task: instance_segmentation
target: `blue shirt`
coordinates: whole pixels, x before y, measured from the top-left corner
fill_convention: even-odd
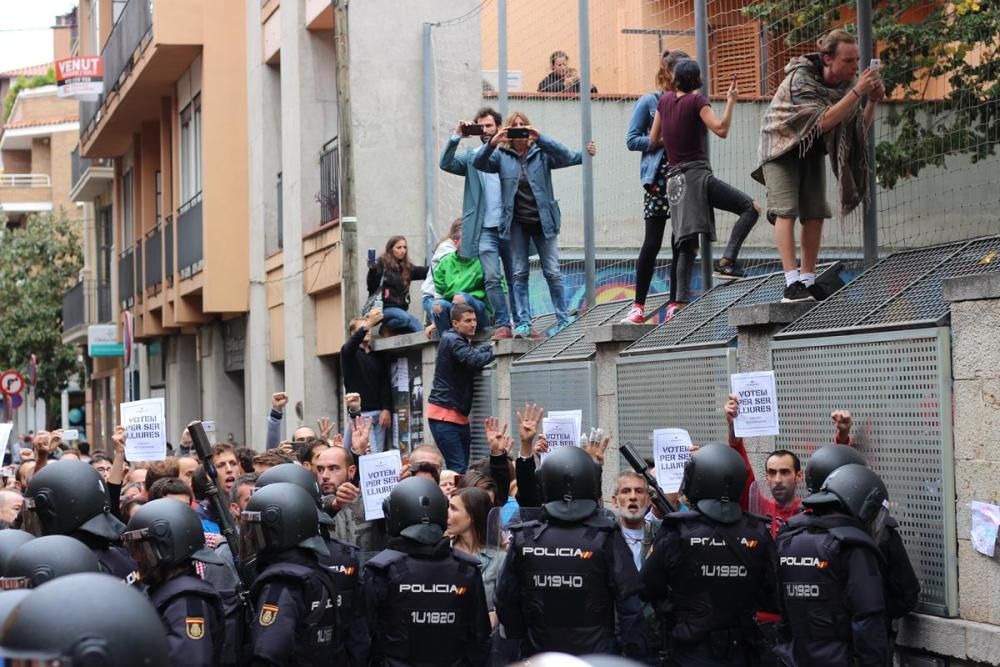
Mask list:
[[[483,188],[485,195],[485,212],[483,226],[485,228],[498,228],[500,224],[501,212],[501,187],[499,174],[489,173],[480,171],[479,173],[482,180]]]

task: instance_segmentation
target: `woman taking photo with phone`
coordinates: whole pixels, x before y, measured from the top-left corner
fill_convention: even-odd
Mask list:
[[[424,266],[415,266],[410,263],[406,238],[402,236],[393,236],[387,241],[383,255],[376,260],[374,264],[370,264],[367,279],[368,292],[370,296],[381,290],[383,319],[383,324],[396,334],[420,332],[422,328],[420,321],[408,312],[410,301],[409,291],[412,280],[422,280],[427,277],[428,269]]]
[[[668,160],[667,195],[671,205],[672,239],[677,267],[676,274],[677,286],[666,314],[668,320],[690,302],[690,283],[700,234],[708,234],[715,241],[714,209],[719,208],[739,215],[730,243],[737,251],[759,217],[758,208],[750,197],[715,177],[707,158],[707,129],[723,139],[727,138],[738,93],[735,76],[728,90],[725,110],[720,120],[712,110],[709,100],[698,92],[702,85],[700,66],[696,61],[688,59],[677,62],[674,68],[674,90],[663,94],[659,102],[650,135],[650,145],[664,145]],[[728,247],[724,258],[729,258],[735,266],[735,253]]]
[[[520,338],[532,337],[531,314],[528,289],[530,240],[534,241],[539,254],[543,276],[547,282],[557,323],[550,333],[554,334],[569,324],[558,251],[558,236],[561,224],[561,213],[552,187],[551,170],[582,164],[582,153],[571,150],[533,128],[525,114],[515,111],[508,118],[505,125],[475,157],[474,167],[484,172],[500,174],[501,184],[501,204],[500,237],[510,242],[513,266],[514,336]],[[586,148],[591,157],[596,154],[596,146],[592,141]]]

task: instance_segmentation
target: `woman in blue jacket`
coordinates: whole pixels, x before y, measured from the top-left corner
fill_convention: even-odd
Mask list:
[[[666,190],[667,168],[667,157],[662,147],[650,145],[649,134],[661,95],[673,87],[673,64],[690,57],[685,51],[675,50],[661,53],[661,64],[656,76],[657,90],[641,97],[635,105],[626,137],[626,143],[628,150],[641,152],[640,169],[641,182],[645,191],[643,208],[645,227],[644,240],[637,259],[636,272],[635,299],[632,307],[622,323],[644,324],[645,320],[644,305],[654,271],[657,256],[661,248],[665,229],[670,215]],[[676,278],[675,273],[677,257],[675,252],[670,267],[671,306],[675,301]],[[666,316],[671,317],[675,312],[668,312]]]
[[[501,204],[500,237],[510,241],[513,264],[514,337],[526,338],[532,336],[528,286],[529,274],[529,239],[533,240],[539,253],[542,272],[547,282],[557,320],[553,334],[569,324],[558,254],[558,236],[562,217],[551,183],[551,170],[582,164],[582,153],[571,150],[533,128],[524,113],[515,111],[508,118],[504,126],[476,156],[473,165],[478,170],[501,175]],[[524,128],[527,132],[527,138],[512,138],[508,136],[510,128]],[[586,148],[591,157],[596,154],[596,146],[592,141]]]

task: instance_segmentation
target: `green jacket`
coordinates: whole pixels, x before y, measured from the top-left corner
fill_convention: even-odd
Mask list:
[[[456,252],[446,256],[438,263],[433,272],[435,291],[446,300],[451,301],[457,293],[464,292],[486,303],[485,283],[484,274],[478,258],[466,259]]]

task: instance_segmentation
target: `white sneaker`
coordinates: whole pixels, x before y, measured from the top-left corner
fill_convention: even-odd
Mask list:
[[[622,324],[645,324],[645,319],[644,306],[637,304],[633,304],[633,305],[626,317],[619,322]]]

